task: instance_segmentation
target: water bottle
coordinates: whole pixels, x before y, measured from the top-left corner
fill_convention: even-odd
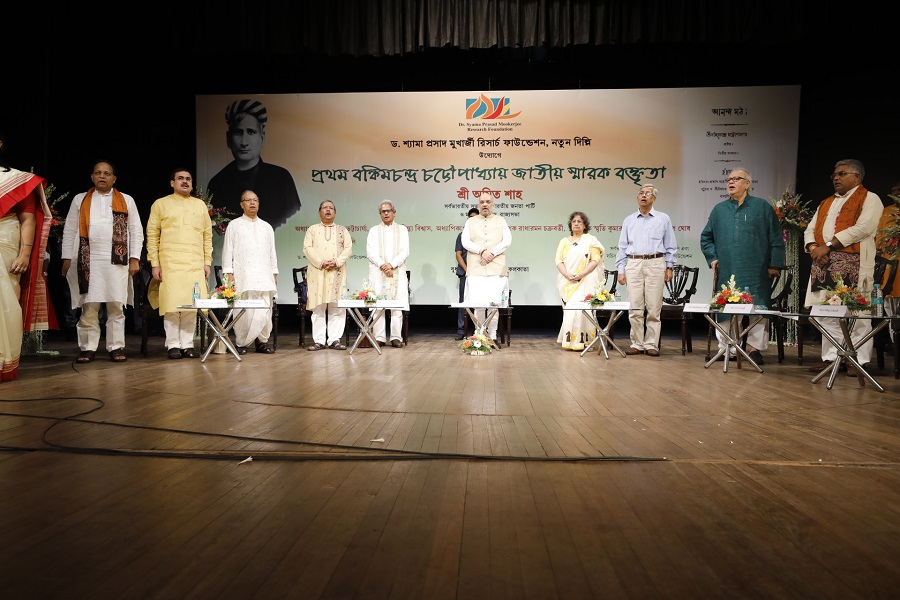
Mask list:
[[[198,299],[199,301],[200,297],[200,289],[199,282],[195,282],[193,288],[192,297],[194,306],[195,305],[196,305]]]
[[[884,316],[884,299],[882,290],[879,283],[875,283],[871,295],[871,313],[872,317],[883,318]]]

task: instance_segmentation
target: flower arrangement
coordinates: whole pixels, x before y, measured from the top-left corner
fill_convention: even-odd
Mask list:
[[[714,309],[723,309],[726,304],[753,304],[753,297],[747,291],[743,291],[736,285],[735,277],[732,273],[728,283],[721,285],[721,290],[710,302],[710,307]]]
[[[377,303],[378,297],[368,281],[369,280],[363,280],[362,289],[352,294],[351,299],[356,300],[362,300],[367,304],[372,304]]]
[[[893,207],[888,208],[885,213],[890,215],[882,228],[876,232],[876,241],[879,253],[888,258],[892,259],[900,257],[900,197],[891,196],[887,196],[895,203]],[[888,209],[892,212],[887,213]]]
[[[476,331],[475,333],[462,341],[459,346],[465,354],[483,355],[491,353],[492,349],[490,341],[484,333]]]
[[[847,285],[843,281],[842,277],[839,274],[835,279],[835,284],[833,288],[825,288],[825,300],[820,304],[836,306],[842,305],[847,306],[851,312],[865,310],[869,310],[870,306],[869,300],[857,289]]]
[[[45,195],[51,214],[50,237],[61,241],[63,236],[64,228],[66,219],[60,216],[59,211],[56,207],[59,202],[65,199],[69,196],[69,192],[65,192],[51,201],[51,199],[56,189],[55,184],[50,183],[45,190]]]
[[[612,302],[616,298],[608,291],[601,288],[595,293],[586,295],[583,301],[589,303],[593,306],[602,306],[606,302]]]
[[[194,196],[204,201],[207,207],[210,218],[212,222],[212,229],[223,236],[229,222],[237,215],[233,212],[228,210],[223,207],[215,207],[212,203],[213,194],[206,194],[201,186],[195,191]]]
[[[226,285],[217,286],[212,295],[213,298],[226,300],[229,304],[233,304],[234,301],[240,299],[240,294],[237,293],[234,285]]]
[[[807,227],[815,212],[809,205],[809,201],[802,201],[801,196],[794,191],[792,186],[788,186],[779,199],[770,199],[783,230],[795,229],[803,232]]]

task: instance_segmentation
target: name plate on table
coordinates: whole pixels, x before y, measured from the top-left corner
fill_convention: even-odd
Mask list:
[[[601,310],[607,310],[611,311],[618,310],[630,310],[630,302],[626,301],[615,301],[613,302],[605,302],[602,306],[598,307]]]
[[[268,306],[264,300],[260,299],[240,299],[234,301],[234,308],[268,308]]]
[[[227,300],[223,299],[213,298],[208,299],[194,299],[192,306],[199,309],[206,308],[227,308],[228,304]]]
[[[821,316],[842,317],[846,317],[850,315],[850,312],[848,307],[844,305],[813,305],[811,307],[810,316]]]
[[[710,305],[707,303],[685,303],[683,307],[683,312],[690,313],[706,313],[710,312]]]
[[[724,308],[723,313],[728,314],[753,314],[755,311],[755,306],[752,304],[725,304]]]
[[[588,302],[578,301],[570,301],[566,303],[564,308],[568,310],[591,310],[593,307]]]
[[[373,306],[371,305],[367,305],[364,300],[341,299],[338,303],[338,307],[345,308],[360,307]]]

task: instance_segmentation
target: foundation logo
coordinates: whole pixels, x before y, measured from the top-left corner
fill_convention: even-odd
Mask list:
[[[466,99],[466,120],[506,120],[515,118],[521,114],[521,111],[510,114],[510,99],[506,97],[496,98],[490,98],[483,94],[478,98],[472,98]]]

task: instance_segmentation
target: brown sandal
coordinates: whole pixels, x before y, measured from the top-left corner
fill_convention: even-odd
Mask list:
[[[82,363],[80,364],[88,363],[93,361],[95,357],[95,351],[82,351],[79,356],[75,361],[77,363]]]
[[[312,345],[307,347],[308,352],[309,351],[317,351],[322,350],[326,348],[326,346],[320,343],[315,343]]]
[[[109,352],[110,360],[114,362],[123,362],[127,361],[127,356],[124,352],[120,347],[119,349],[114,349]]]

